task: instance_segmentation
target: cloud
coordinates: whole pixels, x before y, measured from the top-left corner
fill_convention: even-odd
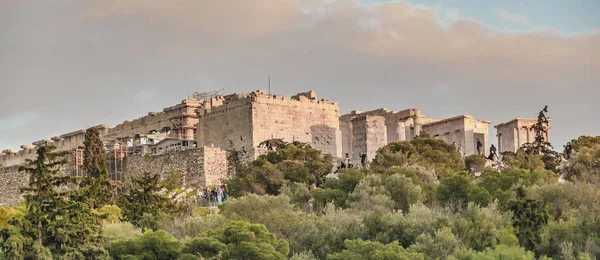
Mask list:
[[[356,109],[364,110],[385,107],[392,109],[419,108],[428,116],[439,118],[468,114],[497,123],[516,117],[535,116],[540,107],[548,104],[553,118],[553,136],[562,141],[573,135],[600,131],[600,122],[579,118],[598,118],[592,111],[600,109],[595,97],[600,95],[600,35],[599,31],[583,32],[570,36],[496,28],[472,19],[460,18],[460,11],[438,7],[413,6],[398,2],[363,4],[353,0],[322,1],[318,0],[247,0],[241,1],[139,0],[75,1],[73,5],[29,4],[25,1],[10,0],[0,3],[0,30],[7,41],[0,41],[0,85],[4,95],[0,95],[0,119],[25,107],[41,115],[26,127],[0,133],[0,144],[24,143],[52,136],[36,130],[41,128],[60,134],[102,123],[116,124],[177,103],[191,93],[225,88],[226,93],[267,89],[267,75],[271,74],[273,94],[289,95],[312,88],[322,97],[339,102],[343,113]],[[521,17],[499,12],[508,20],[518,23],[529,21]],[[440,13],[457,20],[447,23],[440,21]],[[141,95],[143,101],[135,102],[138,94],[149,90],[156,91]]]
[[[510,12],[502,8],[494,8],[494,12],[497,17],[502,21],[507,22],[520,24],[528,26],[530,26],[535,25],[531,22],[529,18],[523,15],[516,13]]]

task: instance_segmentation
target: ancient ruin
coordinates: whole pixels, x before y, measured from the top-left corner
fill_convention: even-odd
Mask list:
[[[510,121],[496,125],[497,134],[496,135],[498,139],[498,153],[507,152],[515,152],[526,143],[532,143],[535,139],[535,131],[531,128],[539,121],[535,118],[517,118]],[[551,118],[548,118],[548,132],[546,137],[545,135],[545,140],[549,142],[550,140],[550,126]]]
[[[397,111],[391,111],[384,108],[365,112],[355,111],[341,116],[338,103],[317,98],[315,91],[304,92],[290,97],[275,95],[259,90],[250,93],[225,95],[218,91],[209,93],[196,93],[177,104],[166,108],[161,112],[153,112],[132,121],[126,121],[114,127],[103,125],[96,126],[107,151],[109,171],[112,179],[124,180],[145,170],[166,175],[170,170],[178,170],[184,173],[185,183],[194,186],[215,185],[227,177],[227,151],[242,151],[244,161],[252,160],[267,151],[259,143],[272,138],[308,143],[313,147],[331,155],[338,160],[345,159],[359,165],[363,154],[367,164],[373,159],[378,149],[391,142],[410,140],[424,133],[431,137],[460,145],[465,156],[477,153],[476,146],[477,138],[483,143],[483,154],[487,154],[489,149],[488,127],[491,121],[480,120],[464,115],[440,120],[425,117],[419,109],[413,108]],[[79,175],[85,130],[79,130],[67,134],[34,142],[30,145],[22,145],[21,150],[7,149],[0,152],[0,165],[5,167],[0,172],[0,188],[21,184],[22,174],[16,172],[16,166],[24,163],[26,159],[35,159],[37,146],[51,144],[61,151],[72,151],[71,166],[63,171],[69,174]],[[528,128],[537,121],[533,119],[517,119],[497,125],[499,151],[514,151],[523,144],[533,140],[535,134]]]

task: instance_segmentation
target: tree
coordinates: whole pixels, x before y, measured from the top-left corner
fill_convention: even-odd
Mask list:
[[[273,151],[269,151],[266,155],[262,155],[254,161],[249,163],[239,165],[236,169],[236,175],[231,178],[227,181],[227,185],[232,196],[239,196],[246,193],[269,194],[275,195],[279,193],[281,186],[286,182],[304,183],[309,185],[322,183],[324,176],[330,173],[333,167],[331,155],[325,154],[318,150],[314,149],[309,146],[304,146],[298,143],[299,147],[294,144],[288,144]]]
[[[482,172],[484,169],[486,165],[486,158],[480,155],[474,154],[473,155],[467,156],[465,159],[466,170],[470,172],[471,173]]]
[[[571,145],[574,151],[578,151],[582,148],[586,147],[587,148],[592,148],[595,146],[600,145],[600,136],[594,136],[596,137],[588,136],[581,136],[576,139],[571,140]]]
[[[376,172],[383,172],[392,167],[402,167],[408,165],[417,164],[425,167],[435,169],[438,173],[443,173],[461,170],[464,168],[464,162],[460,154],[456,150],[454,146],[442,140],[420,137],[407,142],[408,141],[397,142],[391,143],[379,149],[371,165],[371,169]]]
[[[267,151],[275,151],[279,149],[284,148],[287,144],[283,139],[279,138],[280,139],[269,139],[264,141],[259,144],[259,147],[262,147],[267,149]]]
[[[177,259],[181,253],[181,243],[172,236],[163,230],[155,231],[148,231],[142,235],[132,238],[119,239],[108,243],[106,247],[112,258],[117,260],[124,259]]]
[[[110,179],[106,163],[106,152],[98,132],[96,128],[90,128],[86,130],[84,142],[84,148],[83,169],[86,175],[81,185],[89,189],[89,197],[92,203],[95,208],[100,208],[105,205],[113,203],[116,195],[113,183]]]
[[[163,188],[160,184],[160,176],[156,174],[146,173],[139,177],[132,179],[131,183],[127,186],[126,192],[122,193],[118,200],[118,206],[121,208],[126,219],[137,226],[142,226],[142,220],[149,215],[154,217],[158,217],[162,214],[170,214],[175,212],[177,207],[165,194],[160,194]]]
[[[347,240],[344,242],[346,249],[338,253],[328,255],[327,260],[356,260],[395,259],[424,259],[423,254],[417,253],[409,252],[399,245],[397,241],[389,244],[383,244],[379,242],[365,241],[361,239],[354,240]]]
[[[195,255],[200,255],[203,257],[211,257],[220,256],[224,259],[286,259],[289,252],[289,246],[286,240],[276,238],[276,236],[268,231],[265,225],[259,224],[253,224],[243,221],[232,221],[224,228],[213,229],[205,232],[188,242],[183,249],[184,253]]]
[[[26,209],[23,216],[12,220],[9,229],[3,231],[2,236],[4,243],[1,248],[12,258],[34,259],[51,257],[50,255],[60,256],[73,259],[100,259],[107,258],[106,251],[99,246],[102,238],[100,234],[101,228],[98,216],[92,212],[92,207],[86,195],[89,192],[85,189],[73,190],[64,190],[64,188],[77,183],[75,177],[61,175],[59,168],[68,162],[64,157],[68,152],[54,152],[54,146],[42,146],[37,149],[37,158],[29,161],[19,169],[30,173],[29,186],[22,189]]]
[[[522,148],[526,154],[533,155],[541,155],[547,170],[551,170],[555,171],[560,162],[560,154],[554,151],[553,152],[553,147],[550,142],[546,138],[548,133],[549,125],[549,121],[545,115],[548,111],[548,106],[545,106],[544,109],[539,112],[536,124],[533,125],[529,128],[535,132],[535,137],[533,142],[524,144]]]
[[[436,192],[436,199],[443,204],[449,204],[447,203],[457,204],[462,206],[466,206],[468,202],[474,202],[483,206],[487,205],[489,198],[489,193],[484,189],[475,185],[470,177],[459,173],[449,175],[442,178]]]
[[[548,220],[548,214],[542,201],[529,199],[526,196],[526,190],[521,186],[516,189],[517,199],[509,204],[513,214],[513,225],[515,228],[516,234],[519,239],[521,245],[530,250],[534,250],[540,240],[540,231],[543,226],[547,224]]]

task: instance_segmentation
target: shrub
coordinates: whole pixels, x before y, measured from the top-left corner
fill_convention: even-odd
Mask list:
[[[163,230],[153,232],[152,230],[134,238],[120,239],[111,242],[106,245],[106,248],[113,259],[177,259],[181,253],[181,245],[179,241]]]

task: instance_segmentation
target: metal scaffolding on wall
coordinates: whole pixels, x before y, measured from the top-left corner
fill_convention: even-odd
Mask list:
[[[203,92],[199,93],[200,92],[195,92],[190,96],[188,97],[193,98],[199,100],[209,101],[214,97],[222,95],[224,95],[224,88],[222,88],[222,89],[214,91],[207,92]]]

